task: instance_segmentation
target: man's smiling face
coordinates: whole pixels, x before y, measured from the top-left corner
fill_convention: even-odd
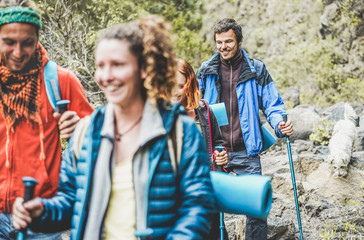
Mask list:
[[[1,57],[5,64],[8,69],[13,72],[18,72],[23,70],[35,54],[38,40],[38,36],[37,32],[36,27],[30,24],[26,23],[9,23],[1,26],[0,31],[0,51]]]
[[[241,42],[238,43],[234,32],[231,28],[226,32],[218,33],[217,32],[215,36],[216,42],[216,46],[223,59],[228,60],[235,56],[235,55],[239,49],[239,47],[241,44]]]

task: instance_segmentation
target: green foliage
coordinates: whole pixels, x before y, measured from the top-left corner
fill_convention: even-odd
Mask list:
[[[333,224],[335,225],[330,226],[327,222],[325,219],[324,224],[325,231],[321,231],[320,235],[321,239],[329,240],[334,239],[355,239],[352,237],[357,236],[358,232],[358,231],[362,231],[364,229],[362,226],[358,226],[354,223],[350,223],[349,221],[345,221],[345,223],[340,223],[337,225]]]
[[[341,101],[349,101],[356,105],[361,105],[364,101],[364,82],[350,72],[346,72],[340,68],[337,62],[340,62],[340,56],[336,52],[335,47],[336,41],[330,40],[317,39],[311,42],[303,42],[287,47],[285,55],[280,55],[272,56],[270,67],[272,73],[275,77],[278,87],[282,88],[290,86],[298,86],[301,90],[301,99],[303,103],[311,104],[317,106],[328,106]]]
[[[247,37],[243,45],[250,53],[251,57],[262,59],[265,63],[280,91],[284,92],[287,87],[295,86],[299,88],[301,96],[301,104],[310,104],[321,108],[326,107],[341,101],[348,101],[358,106],[364,105],[364,90],[363,59],[360,53],[364,51],[364,45],[359,35],[364,21],[357,6],[358,2],[354,0],[338,1],[327,3],[327,1],[314,0],[309,2],[300,0],[288,1],[273,0],[269,1],[260,1],[262,6],[247,0],[242,0],[241,4],[246,12],[240,16],[243,27]],[[324,4],[330,5],[333,17],[324,10]],[[325,20],[326,25],[320,24],[320,17]],[[257,10],[251,10],[254,6]],[[337,9],[332,7],[337,5]]]
[[[323,231],[321,231],[320,235],[321,239],[325,239],[330,240],[334,238],[336,234],[337,228],[334,224],[332,227],[332,229],[328,224],[326,220],[325,219],[324,224],[325,230]]]
[[[287,100],[289,101],[285,101],[284,103],[285,107],[286,110],[291,109],[294,107],[294,102]]]
[[[60,141],[61,139],[61,150],[62,152],[67,148],[68,142],[67,140],[61,138]]]
[[[356,228],[356,224],[354,223],[352,224],[347,221],[346,220],[345,227],[345,231],[349,231],[350,233],[355,234],[357,232]]]
[[[309,9],[302,0],[287,1],[272,0],[261,5],[248,1],[227,0],[218,3],[228,2],[233,6],[243,6],[247,11],[242,19],[244,30],[246,25],[251,29],[243,46],[247,47],[250,55],[264,60],[279,89],[283,91],[290,86],[296,86],[301,90],[301,104],[310,104],[320,107],[325,107],[341,101],[347,101],[357,105],[364,105],[364,80],[357,74],[364,69],[358,69],[354,72],[345,66],[349,60],[345,57],[352,46],[347,45],[341,47],[343,39],[347,42],[362,24],[363,20],[354,10],[355,0],[337,1],[338,9],[327,30],[328,34],[321,38],[319,34],[320,28],[319,17],[323,10],[323,2],[318,0],[313,0]],[[123,1],[115,0],[35,0],[42,13],[45,28],[41,31],[41,41],[48,51],[51,58],[57,61],[61,65],[73,70],[80,79],[90,100],[94,103],[103,100],[102,94],[93,80],[94,68],[94,46],[99,31],[116,23],[133,20],[143,15],[150,14],[162,15],[171,24],[174,35],[173,40],[177,57],[185,59],[196,69],[200,66],[202,62],[209,58],[214,51],[212,39],[206,39],[200,32],[203,24],[204,4],[216,4],[216,1],[188,0],[127,0]],[[231,9],[226,9],[236,19],[242,18]],[[359,52],[364,49],[358,42],[354,47]],[[295,17],[288,19],[291,13],[295,13]],[[216,16],[211,16],[212,21],[218,20]],[[256,6],[260,8],[250,13]],[[255,20],[263,18],[264,22]],[[284,23],[284,28],[280,27]]]
[[[309,137],[309,138],[314,144],[318,145],[327,146],[332,135],[333,128],[334,124],[330,121],[326,119],[322,119],[320,125],[315,126],[314,125],[313,132]]]

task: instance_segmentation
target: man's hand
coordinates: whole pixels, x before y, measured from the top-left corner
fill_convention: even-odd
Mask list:
[[[60,134],[60,137],[67,140],[70,138],[76,126],[80,119],[76,112],[72,111],[66,111],[61,115],[60,113],[56,112],[53,114],[53,116],[58,122]]]
[[[23,198],[18,197],[15,201],[13,207],[12,220],[14,228],[18,230],[23,229],[28,227],[32,220],[32,218],[35,218],[41,216],[44,210],[44,208],[42,202],[37,198],[30,200],[23,204]]]
[[[279,129],[282,133],[283,134],[287,136],[291,136],[293,133],[293,126],[292,124],[288,119],[287,122],[282,121],[282,122],[279,123],[278,127]]]
[[[226,165],[228,162],[228,156],[225,150],[224,150],[220,152],[217,150],[215,150],[214,153],[214,157],[216,165]]]

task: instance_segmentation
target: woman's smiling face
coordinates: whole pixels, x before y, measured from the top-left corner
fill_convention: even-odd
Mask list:
[[[104,39],[97,45],[95,56],[96,69],[95,74],[95,79],[105,94],[108,101],[109,102],[124,108],[128,106],[137,98],[142,98],[142,82],[137,57],[133,55],[129,48],[130,45],[127,41],[114,39]]]

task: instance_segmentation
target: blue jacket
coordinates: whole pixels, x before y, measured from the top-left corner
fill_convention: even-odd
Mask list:
[[[253,156],[262,152],[263,148],[263,142],[259,118],[259,109],[261,109],[278,137],[283,137],[278,127],[279,122],[283,121],[282,114],[286,113],[283,102],[277,89],[270,75],[262,61],[254,59],[250,59],[244,50],[241,50],[244,58],[243,67],[236,90],[237,94],[241,129],[244,141],[249,156]],[[199,80],[200,89],[203,97],[210,105],[220,102],[221,95],[220,70],[220,54],[217,52],[207,61],[203,63],[197,73],[197,77]]]
[[[142,202],[146,205],[145,213],[136,213],[138,223],[138,216],[144,216],[145,227],[153,230],[152,239],[206,239],[210,230],[212,213],[215,206],[215,201],[209,175],[209,164],[204,141],[193,120],[185,115],[180,115],[183,109],[176,105],[166,109],[164,102],[159,102],[157,107],[145,107],[142,123],[141,133],[146,133],[133,158],[133,172],[136,197],[140,194],[145,197]],[[90,214],[90,197],[93,191],[101,191],[95,188],[93,176],[100,149],[100,144],[103,138],[109,139],[113,144],[113,136],[103,136],[102,129],[107,107],[95,111],[91,117],[91,123],[85,137],[79,159],[73,162],[73,154],[72,150],[73,138],[70,139],[69,145],[65,152],[61,168],[59,187],[57,195],[51,199],[42,199],[45,209],[44,214],[32,224],[32,230],[49,232],[63,230],[71,227],[71,239],[83,239],[86,223]],[[178,115],[182,116],[183,128],[183,142],[181,158],[177,169],[172,167],[167,144],[167,137],[171,130]],[[136,174],[144,171],[146,175],[145,188],[140,189],[137,179],[145,177]],[[148,164],[136,165],[136,156],[147,157]],[[156,127],[158,120],[151,121],[150,116],[160,120],[160,127]],[[100,216],[101,220],[105,217],[106,209]],[[103,224],[99,225],[101,235]],[[147,148],[147,155],[143,152]],[[104,198],[109,197],[105,193]]]

